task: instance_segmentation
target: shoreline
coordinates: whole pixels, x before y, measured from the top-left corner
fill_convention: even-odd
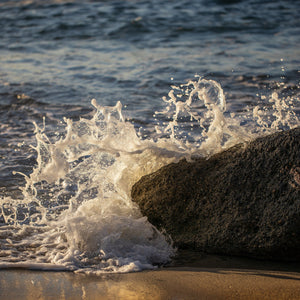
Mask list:
[[[155,270],[121,274],[88,275],[70,272],[29,270],[21,269],[0,269],[0,293],[1,299],[106,299],[227,299],[300,299],[300,273],[297,264],[292,264],[249,260],[244,258],[224,257],[212,255],[205,255],[197,261],[192,259],[188,262],[175,261],[174,265]]]
[[[0,271],[0,293],[2,299],[75,299],[169,299],[293,299],[300,299],[300,274],[293,272],[282,272],[258,270],[205,268],[166,268],[153,271],[149,271],[121,274],[106,274],[101,276],[77,274],[70,272],[52,272],[10,269]]]

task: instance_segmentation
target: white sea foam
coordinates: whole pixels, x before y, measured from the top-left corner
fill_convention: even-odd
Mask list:
[[[5,268],[10,267],[69,270],[86,273],[127,272],[151,269],[158,265],[168,262],[175,252],[170,239],[167,234],[160,232],[148,222],[147,218],[142,216],[136,204],[131,201],[130,193],[132,185],[144,175],[150,173],[171,162],[175,162],[184,157],[191,160],[193,156],[208,156],[239,142],[245,142],[259,135],[297,126],[299,121],[290,104],[273,93],[270,98],[271,109],[267,110],[261,107],[255,107],[252,113],[245,114],[242,120],[233,116],[225,116],[226,102],[222,88],[217,82],[200,78],[179,87],[173,87],[168,96],[163,99],[166,104],[166,110],[155,113],[157,120],[156,131],[150,139],[139,137],[133,124],[124,120],[120,101],[113,107],[104,107],[92,100],[95,110],[92,118],[82,118],[76,122],[65,118],[64,136],[56,140],[47,136],[45,126],[41,127],[35,124],[37,163],[29,177],[25,175],[26,184],[22,189],[23,199],[1,198],[1,212],[5,225],[0,227],[1,259],[0,267]]]

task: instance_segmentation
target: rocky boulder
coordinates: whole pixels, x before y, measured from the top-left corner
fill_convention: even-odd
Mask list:
[[[171,236],[176,246],[180,248],[190,248],[212,253],[247,256],[259,258],[300,261],[300,128],[291,130],[260,138],[245,145],[240,144],[206,159],[200,159],[190,162],[184,160],[166,166],[154,173],[143,177],[132,187],[132,195],[133,201],[137,202],[143,214],[147,216],[150,222],[158,228],[166,230]]]

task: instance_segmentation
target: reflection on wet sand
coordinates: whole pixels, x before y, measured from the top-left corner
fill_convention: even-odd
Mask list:
[[[65,272],[45,272],[22,270],[0,270],[0,283],[1,299],[300,299],[300,274],[296,272],[289,272],[258,270],[202,268],[171,268],[163,270],[124,274],[114,274],[99,276],[84,275]]]

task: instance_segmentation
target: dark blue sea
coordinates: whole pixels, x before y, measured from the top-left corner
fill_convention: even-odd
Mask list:
[[[183,157],[195,155],[211,155],[238,142],[247,142],[256,136],[300,126],[300,2],[296,0],[225,0],[129,1],[1,0],[0,6],[0,267],[13,267],[68,270],[85,273],[128,272],[154,268],[169,261],[176,251],[170,241],[171,237],[157,231],[140,213],[138,208],[130,199],[130,187],[142,176]]]

